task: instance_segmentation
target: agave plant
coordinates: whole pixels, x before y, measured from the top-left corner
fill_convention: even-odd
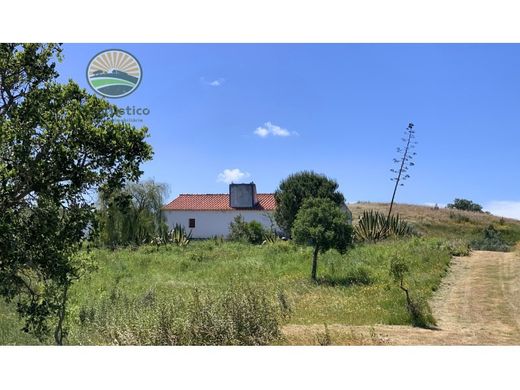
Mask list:
[[[279,241],[283,241],[282,240],[276,233],[271,231],[267,234],[264,235],[264,240],[262,244],[273,244]]]
[[[176,224],[170,233],[171,241],[174,245],[180,246],[182,247],[186,246],[190,243],[191,239],[192,232],[190,229],[190,233],[186,233],[186,229],[182,225],[178,224]]]
[[[363,213],[354,229],[356,240],[361,241],[369,241],[376,242],[387,238],[391,236],[395,236],[400,237],[414,235],[416,234],[412,226],[398,215],[391,215],[388,219],[383,213],[372,210],[366,210]]]

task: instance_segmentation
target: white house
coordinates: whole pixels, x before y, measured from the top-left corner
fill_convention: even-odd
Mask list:
[[[173,228],[175,224],[179,224],[192,231],[192,238],[208,238],[216,236],[227,236],[229,232],[229,225],[237,215],[241,215],[246,222],[254,220],[258,221],[266,228],[276,228],[272,214],[275,209],[275,203],[274,194],[266,193],[257,194],[255,183],[247,184],[229,184],[229,194],[181,194],[162,209],[169,228]]]

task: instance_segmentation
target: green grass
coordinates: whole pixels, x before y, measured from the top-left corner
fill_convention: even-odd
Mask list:
[[[410,319],[405,306],[403,294],[389,276],[389,262],[397,252],[409,262],[412,272],[408,281],[412,294],[427,299],[438,286],[449,264],[450,250],[442,239],[414,238],[400,241],[388,241],[373,245],[358,246],[343,256],[333,250],[319,256],[318,268],[319,284],[310,281],[311,249],[284,242],[261,246],[228,242],[196,241],[185,248],[170,246],[160,248],[142,247],[136,250],[94,250],[92,254],[98,262],[99,269],[73,286],[70,298],[68,324],[70,328],[69,344],[111,343],[107,338],[101,339],[96,335],[96,330],[81,323],[80,318],[97,315],[112,304],[116,305],[115,295],[123,295],[125,301],[145,302],[151,296],[159,302],[170,303],[178,310],[183,311],[182,304],[193,301],[194,290],[209,296],[219,297],[223,291],[242,291],[245,286],[264,292],[272,302],[280,302],[280,295],[290,308],[289,315],[284,317],[282,323],[301,324],[410,324]],[[20,324],[9,307],[1,306],[0,344],[17,344],[34,343],[30,337],[22,337],[18,331]],[[132,324],[140,323],[139,311],[135,311]],[[124,319],[118,318],[118,324],[124,324]]]

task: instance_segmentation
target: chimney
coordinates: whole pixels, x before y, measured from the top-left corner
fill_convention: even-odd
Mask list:
[[[235,184],[233,183],[229,185],[229,197],[230,207],[235,208],[254,208],[258,202],[257,197],[256,186],[254,182],[252,182],[247,184],[248,183]]]

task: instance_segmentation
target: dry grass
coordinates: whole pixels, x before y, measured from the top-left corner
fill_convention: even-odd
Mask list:
[[[393,211],[398,214],[406,220],[412,223],[419,232],[425,235],[452,238],[463,238],[472,239],[477,237],[484,228],[492,224],[500,231],[505,232],[505,237],[512,243],[520,240],[520,221],[514,219],[498,217],[490,214],[441,208],[436,209],[432,207],[406,204],[395,204]],[[381,203],[362,202],[350,204],[349,205],[355,223],[364,211],[371,209],[387,213],[389,205],[386,203]]]

